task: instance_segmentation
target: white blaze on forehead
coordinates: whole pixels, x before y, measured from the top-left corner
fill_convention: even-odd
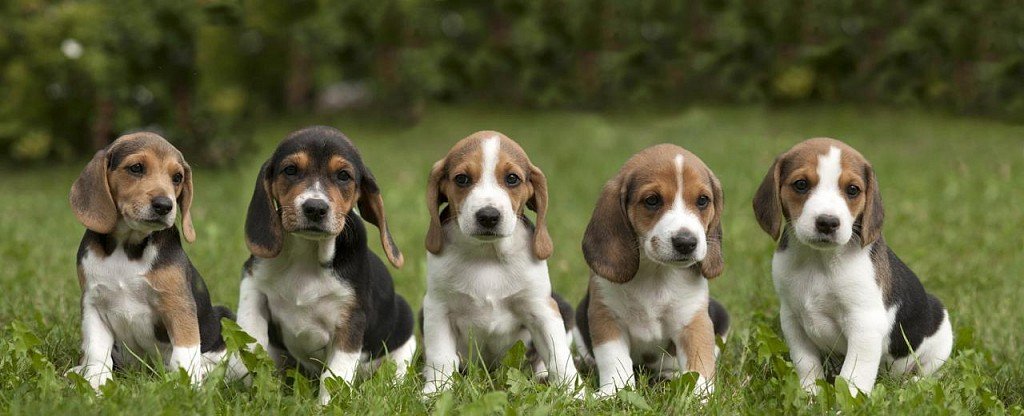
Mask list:
[[[676,170],[677,188],[673,205],[673,209],[682,209],[683,207],[682,197],[683,189],[683,174],[684,158],[682,154],[677,154],[674,160]]]
[[[493,137],[484,140],[481,146],[482,147],[483,159],[481,177],[482,175],[481,181],[486,185],[496,184],[496,171],[500,147],[500,139],[496,136],[491,136]]]
[[[839,178],[842,170],[840,157],[841,151],[838,147],[832,146],[827,154],[818,157],[818,164],[817,171],[819,178],[818,188],[823,190],[834,189],[838,189]]]

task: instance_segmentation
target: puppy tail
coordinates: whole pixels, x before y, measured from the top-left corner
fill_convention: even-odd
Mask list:
[[[232,321],[236,321],[236,317],[232,310],[227,307],[220,305],[216,305],[213,309],[219,323],[221,318],[226,318]]]
[[[730,325],[730,316],[724,306],[712,297],[709,302],[709,314],[712,321],[715,335],[724,340],[726,339]]]

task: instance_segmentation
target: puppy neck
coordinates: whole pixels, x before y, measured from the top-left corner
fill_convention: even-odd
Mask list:
[[[109,236],[119,243],[124,243],[130,245],[136,245],[145,244],[155,231],[142,231],[131,228],[123,218],[118,220],[117,225],[114,230]]]
[[[471,256],[479,258],[494,258],[499,259],[507,257],[523,250],[529,251],[529,232],[523,224],[518,223],[510,236],[498,237],[488,240],[478,239],[465,234],[461,230],[457,221],[452,220],[445,223],[444,227],[446,250],[453,250],[465,256]]]
[[[791,256],[794,260],[819,263],[823,265],[838,264],[847,258],[865,253],[869,253],[873,245],[862,247],[860,238],[856,234],[845,244],[832,247],[815,247],[804,243],[797,238],[794,231],[788,224],[780,240],[779,245],[778,252],[785,252]]]
[[[633,280],[636,281],[644,281],[652,283],[659,282],[671,279],[704,280],[697,268],[693,265],[687,266],[666,264],[657,262],[649,258],[641,253],[641,257],[637,273]]]
[[[287,259],[293,262],[300,261],[314,261],[322,267],[329,267],[332,263],[336,253],[336,244],[337,236],[332,235],[326,236],[322,239],[313,239],[302,237],[289,233],[287,233],[284,238],[282,250],[277,258]]]

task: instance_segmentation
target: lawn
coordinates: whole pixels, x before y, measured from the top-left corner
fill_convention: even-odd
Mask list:
[[[498,129],[519,142],[550,180],[549,226],[556,250],[549,263],[554,288],[575,303],[584,293],[589,272],[580,252],[580,240],[601,186],[632,153],[662,141],[679,144],[698,154],[720,177],[725,191],[724,233],[725,273],[711,283],[711,290],[732,312],[734,329],[718,363],[717,393],[704,405],[688,397],[689,379],[648,385],[609,400],[572,400],[554,389],[528,382],[512,355],[508,366],[491,373],[472,368],[450,393],[424,404],[418,396],[422,383],[415,372],[396,386],[377,376],[337,395],[329,411],[363,414],[430,413],[443,414],[577,414],[616,413],[679,414],[693,411],[724,414],[836,412],[874,414],[1022,413],[1024,403],[1024,336],[1020,321],[1024,282],[1024,126],[893,109],[801,108],[782,110],[701,107],[671,112],[592,113],[432,107],[418,126],[404,127],[377,119],[355,116],[277,120],[257,126],[258,144],[229,169],[210,169],[193,163],[196,192],[193,214],[198,240],[186,249],[208,284],[215,303],[236,307],[240,267],[248,254],[241,229],[258,167],[285,133],[312,122],[339,127],[356,143],[382,186],[390,227],[407,260],[404,269],[392,271],[398,289],[417,309],[425,289],[424,235],[428,223],[423,192],[429,168],[454,142],[476,130]],[[804,138],[829,135],[849,142],[874,163],[886,207],[885,237],[892,248],[920,275],[926,287],[949,306],[957,341],[953,356],[936,378],[915,382],[883,378],[871,397],[853,399],[830,388],[815,399],[801,393],[778,328],[777,303],[769,275],[772,241],[755,223],[749,201],[774,156]],[[0,322],[0,412],[17,414],[122,413],[270,413],[317,412],[315,382],[261,373],[250,388],[213,377],[203,388],[191,389],[178,374],[154,370],[117,374],[102,398],[61,376],[80,359],[78,294],[74,255],[83,230],[68,208],[67,191],[87,158],[74,164],[0,169]],[[377,237],[371,232],[371,246],[379,252]]]

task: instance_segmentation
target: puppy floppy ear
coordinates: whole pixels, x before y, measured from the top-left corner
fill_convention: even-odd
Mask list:
[[[865,194],[866,198],[864,211],[861,214],[859,231],[862,247],[866,247],[876,241],[881,237],[881,232],[884,220],[884,211],[878,183],[871,165],[865,165],[864,170],[864,176],[866,184]]]
[[[280,254],[283,244],[283,228],[271,188],[273,172],[270,159],[262,165],[256,181],[255,188],[249,205],[245,226],[247,246],[254,256],[264,258],[273,258]]]
[[[780,239],[783,227],[783,216],[781,200],[779,195],[780,189],[780,180],[782,160],[785,155],[776,158],[772,165],[769,169],[755,194],[753,201],[753,207],[756,218],[762,229],[771,236],[776,242]]]
[[[546,219],[548,204],[548,197],[546,177],[539,168],[531,164],[530,168],[529,179],[533,189],[533,193],[526,203],[527,208],[533,210],[537,213],[536,224],[534,232],[532,245],[534,254],[537,259],[544,260],[548,259],[551,255],[553,251],[553,244],[546,225]]]
[[[701,261],[700,266],[701,273],[706,279],[711,279],[721,275],[724,268],[724,263],[722,253],[722,239],[723,235],[721,221],[724,205],[724,196],[720,181],[709,171],[711,181],[714,215],[709,223],[706,234],[707,250],[704,260]]]
[[[361,177],[358,202],[359,212],[362,218],[374,225],[378,228],[383,249],[390,263],[397,268],[401,268],[404,263],[403,255],[395,243],[387,223],[382,196],[379,188],[371,171],[366,166],[360,166],[360,173]]]
[[[584,236],[582,247],[585,259],[595,274],[617,283],[624,283],[633,279],[639,268],[639,246],[637,238],[627,214],[628,194],[627,180],[621,175],[606,183],[596,205]]]
[[[97,152],[73,184],[69,196],[70,205],[78,220],[88,229],[101,234],[110,234],[116,229],[118,214],[107,180],[108,161],[106,148]]]
[[[440,206],[448,202],[447,197],[440,189],[441,182],[446,173],[446,158],[436,162],[433,166],[429,176],[426,197],[430,220],[425,242],[426,248],[429,252],[436,255],[441,253],[444,242],[444,238],[440,215]]]
[[[192,170],[186,161],[182,160],[183,169],[184,169],[182,190],[177,201],[182,218],[182,229],[185,240],[190,243],[194,242],[196,237],[191,215],[191,207],[193,199],[193,187]]]

